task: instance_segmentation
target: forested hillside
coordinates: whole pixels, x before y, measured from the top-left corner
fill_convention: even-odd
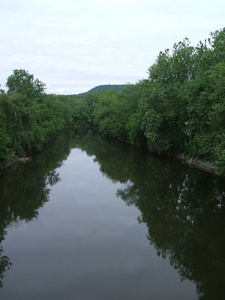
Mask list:
[[[78,94],[72,95],[70,96],[73,97],[78,97],[88,95],[86,94],[96,93],[108,90],[117,90],[115,91],[119,92],[127,86],[126,84],[122,84],[118,85],[114,84],[110,84],[108,85],[100,85],[93,88],[86,92]]]
[[[133,85],[129,84],[121,90],[111,89],[88,93],[76,97],[66,96],[46,95],[44,84],[24,70],[16,70],[7,80],[7,92],[2,91],[0,97],[0,161],[2,165],[6,162],[37,149],[41,149],[42,145],[60,129],[70,125],[83,125],[96,126],[102,134],[128,141],[133,144],[146,145],[151,152],[176,152],[214,164],[218,174],[225,174],[225,32],[225,28],[211,34],[210,38],[196,46],[192,46],[187,38],[173,46],[172,51],[167,50],[160,52],[154,64],[149,67],[149,77]]]

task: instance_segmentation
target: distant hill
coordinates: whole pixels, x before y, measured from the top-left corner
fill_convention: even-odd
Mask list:
[[[88,94],[95,93],[107,90],[113,90],[111,89],[118,91],[116,92],[120,92],[123,89],[129,85],[127,84],[122,84],[118,85],[114,84],[111,84],[107,85],[100,85],[93,88],[86,92],[73,95],[70,96],[83,96]]]

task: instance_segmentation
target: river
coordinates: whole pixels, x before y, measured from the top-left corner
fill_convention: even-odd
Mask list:
[[[48,145],[28,163],[15,165],[0,172],[0,299],[9,300],[60,300],[177,300],[225,300],[225,179],[185,165],[177,161],[163,157],[152,155],[145,150],[102,137],[87,130],[78,129],[63,133]]]

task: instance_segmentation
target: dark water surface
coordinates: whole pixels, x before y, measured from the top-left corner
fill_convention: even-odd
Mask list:
[[[88,131],[84,133],[70,132],[61,135],[31,162],[0,172],[0,279],[2,287],[0,291],[0,299],[13,300],[59,300],[129,300],[215,300],[225,299],[225,188],[224,179],[161,157],[153,156],[142,150],[110,140],[106,140]]]

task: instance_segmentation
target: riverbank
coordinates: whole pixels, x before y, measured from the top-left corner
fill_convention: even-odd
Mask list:
[[[176,153],[172,152],[155,152],[159,155],[164,155],[173,159],[179,160],[180,161],[185,164],[187,164],[190,166],[198,168],[210,173],[215,174],[216,174],[216,168],[213,164],[208,162],[202,161],[196,158],[186,156],[183,154]],[[117,140],[121,142],[125,142],[136,147],[145,147],[145,146],[138,144],[132,144],[128,141],[116,138]]]
[[[209,173],[216,174],[216,167],[211,163],[199,160],[196,158],[186,156],[183,154],[172,152],[156,152],[156,154],[160,155],[164,155],[172,159],[174,159],[178,160],[182,163],[186,164],[192,167],[198,168],[205,171]],[[6,169],[18,163],[24,163],[28,162],[32,160],[32,157],[24,156],[16,160],[7,163],[1,167],[0,166],[0,170]],[[119,138],[113,137],[113,139],[115,139],[123,143],[127,143],[135,147],[148,149],[146,147],[146,146],[138,144],[131,144],[128,140],[124,140]],[[74,125],[69,127],[63,128],[66,129],[75,128],[79,128],[90,127],[87,125],[88,126],[79,125]]]

